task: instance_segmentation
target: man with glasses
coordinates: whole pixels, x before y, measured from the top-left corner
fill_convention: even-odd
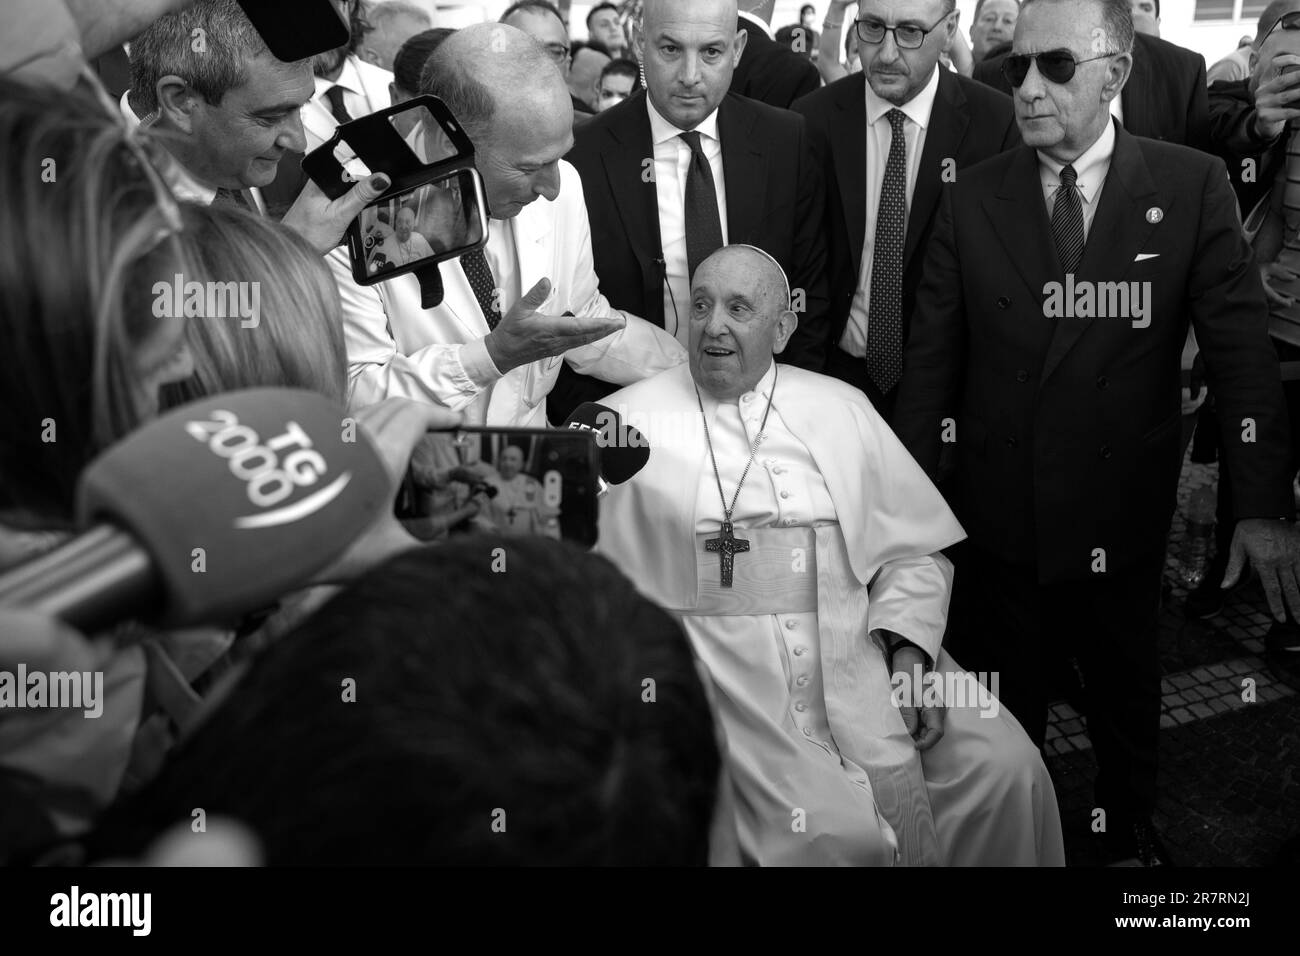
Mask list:
[[[591,225],[594,262],[601,288],[615,306],[642,316],[687,343],[689,339],[690,280],[697,264],[727,243],[749,243],[774,256],[798,291],[799,329],[785,352],[787,362],[820,371],[826,332],[824,197],[820,170],[813,161],[802,117],[728,92],[736,62],[746,54],[745,34],[736,30],[737,0],[647,0],[632,33],[648,87],[576,130],[576,144],[569,157],[581,176]],[[595,401],[614,390],[603,383],[569,378],[563,372],[551,411],[558,422],[582,401]]]
[[[939,55],[958,26],[954,0],[862,0],[855,26],[864,69],[798,101],[793,108],[806,117],[814,154],[827,184],[826,227],[831,310],[826,339],[816,344],[827,357],[826,372],[862,390],[888,422],[897,394],[910,316],[941,189],[969,167],[1020,142],[1008,97],[939,66]]]
[[[570,85],[571,48],[564,20],[559,10],[547,0],[522,0],[509,7],[501,17],[499,22],[512,26],[529,35],[540,44],[559,69],[566,85]],[[576,125],[593,114],[592,106],[573,93],[570,86],[570,94]]]
[[[1274,615],[1300,602],[1292,576],[1300,570],[1288,466],[1287,421],[1276,358],[1267,340],[1265,296],[1220,161],[1195,151],[1130,135],[1108,112],[1130,75],[1134,32],[1128,0],[1027,0],[1004,68],[1025,145],[963,172],[944,194],[916,303],[894,425],[900,438],[931,476],[938,476],[942,448],[955,446],[955,466],[944,490],[969,539],[957,566],[947,645],[964,666],[1001,674],[1001,699],[1039,744],[1044,740],[1050,676],[1072,654],[1082,672],[1088,733],[1098,761],[1095,813],[1073,827],[1104,835],[1107,856],[1151,866],[1169,861],[1150,821],[1155,802],[1162,677],[1154,628],[1180,466],[1179,358],[1191,318],[1217,399],[1241,520],[1232,544],[1232,577],[1248,562],[1260,574]]]
[[[1120,95],[1111,102],[1110,111],[1131,134],[1181,144],[1211,152],[1206,92],[1207,86],[1205,60],[1200,54],[1140,31],[1135,37],[1129,78]],[[1001,70],[1004,55],[990,57],[975,64],[973,78],[1010,94],[1012,90]]]

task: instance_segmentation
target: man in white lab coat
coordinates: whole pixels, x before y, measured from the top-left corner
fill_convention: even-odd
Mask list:
[[[440,47],[426,68],[422,90],[443,98],[476,145],[476,167],[482,175],[491,219],[486,248],[440,265],[445,297],[437,308],[423,309],[420,279],[410,274],[368,288],[354,284],[345,249],[329,257],[341,290],[353,407],[361,407],[394,395],[425,399],[463,412],[467,423],[500,426],[546,427],[546,402],[562,363],[623,385],[685,362],[685,349],[663,330],[613,309],[599,290],[593,267],[588,220],[579,176],[561,157],[572,147],[572,110],[564,80],[543,49],[522,32],[501,24],[484,24],[459,30]]]

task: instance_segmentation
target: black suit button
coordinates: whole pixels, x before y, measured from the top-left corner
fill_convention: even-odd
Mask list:
[[[1096,387],[1100,390],[1106,389],[1108,385],[1108,380],[1106,376],[1102,375],[1097,378],[1096,383]]]
[[[1111,459],[1112,451],[1109,445],[1102,445],[1099,449],[1099,457],[1103,459]]]
[[[1002,296],[997,299],[997,306],[1001,309],[1007,309],[1011,305],[1011,301],[1008,297]]]
[[[1006,440],[1006,444],[1008,448],[1015,449],[1018,445],[1018,440],[1013,436],[1009,436]]]
[[[1024,383],[1028,381],[1029,376],[1027,370],[1018,370],[1016,374],[1016,378],[1017,382]]]

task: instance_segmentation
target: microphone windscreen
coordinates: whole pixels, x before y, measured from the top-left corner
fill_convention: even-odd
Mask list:
[[[648,462],[650,451],[649,444],[641,433],[634,427],[623,423],[617,412],[601,404],[588,402],[581,405],[568,417],[565,427],[572,429],[588,429],[597,433],[597,445],[600,450],[601,462],[601,476],[611,484],[620,484],[628,480],[641,470]]]
[[[168,625],[225,620],[268,605],[337,559],[392,503],[390,480],[373,444],[342,407],[313,392],[283,389],[253,389],[222,394],[175,409],[108,449],[86,469],[79,486],[78,514],[84,526],[107,521],[128,531],[147,550],[164,592],[161,622]]]

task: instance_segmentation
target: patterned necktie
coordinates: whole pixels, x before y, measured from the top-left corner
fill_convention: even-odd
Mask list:
[[[331,111],[337,122],[341,125],[352,121],[353,117],[349,113],[344,103],[344,89],[340,85],[335,85],[326,90],[325,95],[329,102]]]
[[[1055,194],[1052,218],[1052,229],[1057,249],[1064,273],[1074,273],[1083,256],[1085,237],[1082,204],[1076,185],[1077,173],[1071,165],[1065,165],[1059,174],[1060,184]]]
[[[687,175],[685,193],[685,232],[688,266],[688,280],[693,276],[698,265],[723,245],[723,239],[715,185],[710,164],[702,149],[698,130],[679,134],[691,150],[692,156]]]
[[[501,321],[502,315],[498,308],[498,299],[496,285],[491,269],[482,250],[478,249],[466,253],[460,257],[460,263],[479,304],[490,330],[494,330]]]
[[[870,289],[866,357],[869,376],[882,393],[890,393],[902,375],[902,265],[905,234],[906,173],[905,113],[892,108],[887,115],[891,128],[891,142],[877,209]]]
[[[230,205],[249,211],[256,211],[248,199],[243,190],[235,190],[223,187],[217,190],[213,201],[214,205]]]

